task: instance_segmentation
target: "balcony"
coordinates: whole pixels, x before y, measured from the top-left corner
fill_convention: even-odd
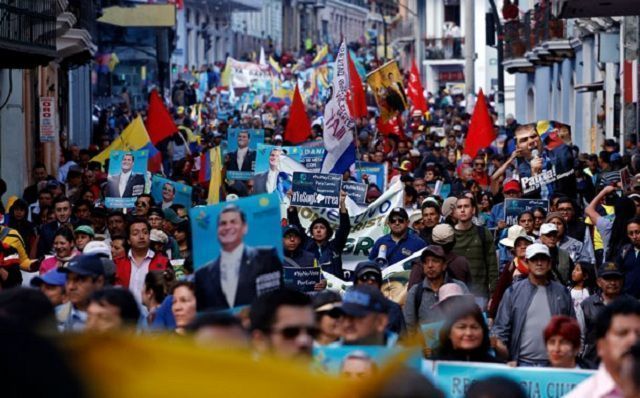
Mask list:
[[[413,42],[415,39],[415,21],[413,17],[408,19],[398,19],[394,21],[390,24],[388,29],[389,39],[392,46],[404,42]]]
[[[459,60],[464,59],[464,38],[445,37],[443,38],[425,38],[425,60],[445,60],[452,59]]]
[[[0,68],[28,68],[38,65],[45,64],[55,58],[56,54],[56,0],[0,0]]]
[[[506,21],[504,25],[504,60],[503,64],[509,73],[522,72],[532,72],[536,65],[549,65],[574,56],[574,49],[578,42],[568,38],[565,21],[552,15],[549,7],[537,5],[533,10],[527,11],[521,19]]]

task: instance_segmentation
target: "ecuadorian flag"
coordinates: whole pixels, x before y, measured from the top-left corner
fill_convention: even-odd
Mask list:
[[[104,164],[105,160],[109,158],[112,151],[119,150],[125,151],[140,150],[146,150],[149,152],[148,165],[148,171],[153,172],[161,172],[162,159],[161,154],[153,144],[150,139],[142,119],[139,115],[137,118],[133,120],[113,142],[103,151],[90,160]]]

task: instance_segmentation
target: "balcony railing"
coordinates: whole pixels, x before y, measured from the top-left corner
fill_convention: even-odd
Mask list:
[[[390,41],[408,38],[414,39],[414,19],[412,18],[407,20],[402,20],[392,24],[389,28],[389,36]]]
[[[56,46],[56,0],[0,0],[0,47],[18,50],[22,47],[26,47],[28,54],[39,53],[45,55],[55,54]]]
[[[464,59],[464,38],[445,37],[443,38],[425,38],[425,59],[432,60],[457,59]]]
[[[532,10],[527,11],[520,20],[514,20],[506,21],[504,25],[504,49],[505,59],[523,58],[527,53],[546,42],[567,39],[565,21],[553,16],[548,7],[537,7]]]

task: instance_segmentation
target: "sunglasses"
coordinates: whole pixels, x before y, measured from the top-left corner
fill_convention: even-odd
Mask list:
[[[317,327],[311,326],[289,326],[278,330],[273,330],[272,333],[276,333],[281,335],[284,338],[288,340],[292,340],[298,337],[303,331],[314,339],[318,336],[320,331]]]
[[[371,273],[360,276],[358,279],[361,282],[378,282],[378,277],[375,275]]]
[[[406,222],[407,221],[403,218],[398,217],[394,217],[389,220],[390,224],[394,224],[397,223],[401,224]]]

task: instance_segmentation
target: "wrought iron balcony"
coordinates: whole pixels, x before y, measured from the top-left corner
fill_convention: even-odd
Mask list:
[[[56,53],[56,0],[0,0],[0,67],[29,67],[47,62],[55,57]]]

